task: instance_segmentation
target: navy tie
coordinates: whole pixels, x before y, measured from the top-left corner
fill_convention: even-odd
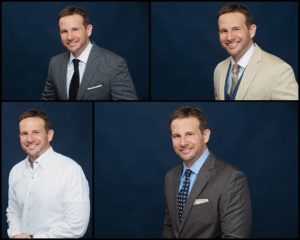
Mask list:
[[[187,201],[190,184],[190,177],[192,172],[190,169],[186,169],[185,174],[184,172],[185,178],[182,187],[179,192],[177,198],[178,216],[179,216],[180,224],[182,221],[183,213],[186,202]]]
[[[71,80],[69,90],[69,100],[76,100],[78,88],[79,88],[79,70],[78,65],[80,60],[76,59],[73,59],[74,71],[74,73]]]

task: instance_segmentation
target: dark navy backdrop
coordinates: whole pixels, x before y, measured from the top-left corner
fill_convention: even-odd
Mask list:
[[[214,100],[213,77],[214,69],[219,62],[223,60],[228,56],[226,52],[219,44],[217,25],[217,12],[226,2],[185,2],[153,2],[151,5],[151,54],[151,91],[152,99],[157,100]],[[298,68],[299,36],[299,18],[299,6],[298,2],[245,2],[252,12],[257,28],[256,35],[254,41],[263,49],[281,58],[292,66],[298,81],[299,75]]]
[[[169,134],[168,117],[174,110],[181,106],[186,105],[202,108],[207,117],[212,134],[208,145],[209,149],[218,156],[241,169],[247,176],[252,197],[253,211],[253,237],[298,237],[298,113],[298,103],[289,102],[285,103],[276,102],[270,103],[249,102],[245,103],[177,103],[95,103],[95,110],[95,207],[95,237],[123,237],[132,238],[161,237],[164,212],[164,176],[167,171],[181,162],[173,152]]]
[[[6,215],[5,215],[8,202],[8,180],[9,172],[14,165],[24,159],[26,156],[19,144],[18,117],[25,111],[32,108],[36,108],[44,111],[48,114],[54,129],[54,137],[51,144],[54,150],[75,160],[82,168],[89,183],[91,201],[93,197],[92,192],[93,191],[92,180],[92,125],[93,121],[92,116],[92,103],[21,103],[9,102],[11,103],[2,103],[2,147],[2,152],[1,156],[2,164],[2,177],[1,181],[2,185],[2,238],[7,238],[6,229],[7,231]],[[90,238],[92,237],[92,226],[93,212],[92,210],[88,229],[85,237]]]
[[[57,15],[62,8],[68,5],[75,5],[85,8],[93,25],[93,33],[91,39],[98,45],[114,52],[126,59],[139,99],[145,100],[149,99],[149,6],[149,2],[139,2],[30,2],[9,2],[1,3],[2,9],[2,99],[7,100],[36,100],[40,98],[43,89],[47,78],[48,66],[51,57],[60,53],[66,51],[60,42],[60,38],[57,26]]]

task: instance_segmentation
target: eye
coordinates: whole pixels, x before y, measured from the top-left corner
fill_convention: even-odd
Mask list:
[[[173,137],[171,138],[176,139],[180,137],[178,134],[175,134],[171,136]]]

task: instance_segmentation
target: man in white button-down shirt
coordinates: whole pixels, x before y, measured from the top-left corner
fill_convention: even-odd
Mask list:
[[[87,230],[90,213],[89,186],[81,167],[73,160],[54,151],[50,145],[54,132],[48,117],[44,112],[37,110],[28,110],[19,117],[20,145],[27,155],[26,159],[20,162],[13,167],[9,176],[9,198],[7,212],[7,219],[9,227],[7,232],[10,238],[78,238],[83,236]]]

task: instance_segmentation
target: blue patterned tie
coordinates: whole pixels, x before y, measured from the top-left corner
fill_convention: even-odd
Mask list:
[[[178,216],[179,216],[180,224],[182,221],[183,213],[186,202],[187,201],[190,184],[190,177],[192,172],[190,169],[186,169],[185,174],[184,172],[185,178],[182,187],[179,192],[177,198]]]

